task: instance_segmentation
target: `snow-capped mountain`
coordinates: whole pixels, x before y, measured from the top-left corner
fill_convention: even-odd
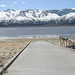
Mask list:
[[[22,26],[20,25],[24,26],[26,26],[30,25],[28,26],[32,25],[30,26],[35,25],[75,25],[75,10],[73,7],[72,9],[68,9],[56,10],[36,10],[38,9],[34,10],[31,9],[27,10],[14,10],[10,9],[2,11],[0,11],[0,26],[20,26],[18,25]]]

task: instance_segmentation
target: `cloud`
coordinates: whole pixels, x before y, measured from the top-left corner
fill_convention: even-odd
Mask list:
[[[27,2],[22,2],[24,4]]]
[[[8,7],[6,5],[2,4],[1,3],[0,7]]]

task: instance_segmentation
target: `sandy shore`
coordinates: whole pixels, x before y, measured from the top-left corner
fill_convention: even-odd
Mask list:
[[[13,58],[13,56],[17,53],[24,47],[25,47],[26,44],[30,41],[44,40],[47,41],[53,41],[58,42],[57,38],[56,40],[52,39],[8,39],[6,40],[0,40],[0,68],[2,68],[9,60]]]

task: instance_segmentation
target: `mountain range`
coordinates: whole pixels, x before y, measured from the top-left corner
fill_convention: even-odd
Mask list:
[[[75,25],[75,9],[73,8],[69,9],[65,9],[59,10],[42,10],[34,9],[36,10],[31,9],[25,10],[15,10],[11,9],[0,11],[0,27],[4,27],[8,26],[12,27],[10,26],[59,26],[64,25],[62,26],[66,25],[70,25],[68,26]]]

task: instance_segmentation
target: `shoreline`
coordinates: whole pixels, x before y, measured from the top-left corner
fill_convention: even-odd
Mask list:
[[[75,25],[58,25],[52,26],[48,26],[44,25],[46,26],[6,26],[0,27],[1,28],[26,28],[39,27],[75,27]]]
[[[42,39],[45,38],[43,39],[48,38],[58,38],[63,35],[57,34],[52,34],[50,35],[28,35],[16,36],[0,36],[0,40],[9,39]],[[68,33],[67,35],[69,35]]]

